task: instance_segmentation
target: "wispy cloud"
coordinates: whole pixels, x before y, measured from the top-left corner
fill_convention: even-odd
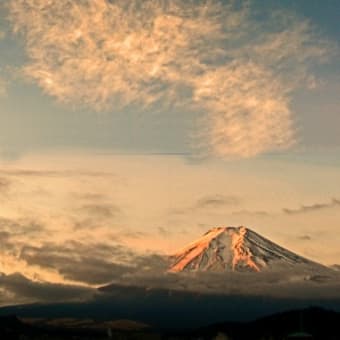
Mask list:
[[[171,215],[185,215],[189,213],[197,213],[211,211],[217,211],[221,209],[224,209],[240,205],[242,201],[240,197],[231,195],[214,194],[216,195],[207,195],[197,199],[192,205],[182,208],[171,209],[169,213]]]
[[[230,214],[233,216],[247,216],[262,217],[266,217],[271,215],[271,213],[266,211],[254,211],[243,209],[244,210],[235,211]]]
[[[6,176],[11,176],[22,177],[20,176],[29,177],[57,177],[55,178],[62,177],[114,177],[115,175],[110,172],[91,171],[65,170],[61,171],[49,170],[43,170],[21,169],[1,169],[0,174]]]
[[[304,241],[308,241],[312,240],[312,237],[309,235],[301,235],[297,238],[300,240]]]
[[[89,203],[91,204],[86,204],[82,206],[81,205],[80,212],[84,213],[89,216],[102,219],[114,218],[121,215],[122,213],[121,209],[117,206],[112,204],[102,203]]]
[[[227,3],[217,0],[200,1],[168,0],[125,1],[121,0],[101,0],[77,2],[70,0],[11,0],[9,4],[10,17],[15,31],[24,35],[29,62],[24,68],[26,76],[36,82],[48,94],[65,103],[90,107],[99,110],[114,110],[136,104],[139,108],[157,109],[165,113],[170,105],[197,111],[203,116],[198,122],[194,145],[203,153],[213,154],[222,157],[249,157],[268,151],[288,148],[295,143],[293,115],[290,107],[291,95],[296,88],[303,84],[308,85],[312,76],[308,69],[313,62],[325,60],[331,51],[327,42],[315,35],[309,22],[282,11],[269,15],[262,24],[257,20],[255,11],[247,0],[239,5],[232,1]]]
[[[331,202],[325,203],[318,203],[310,205],[302,205],[300,208],[296,209],[289,209],[287,208],[283,209],[283,213],[290,215],[308,213],[321,210],[330,208],[339,207],[340,209],[340,200],[336,199],[332,199]]]
[[[195,206],[198,209],[203,208],[207,208],[212,207],[210,208],[219,207],[224,207],[232,205],[232,206],[241,204],[240,203],[240,198],[235,196],[228,196],[216,194],[217,195],[206,196],[198,200]]]
[[[40,233],[44,232],[44,225],[34,220],[24,219],[11,219],[0,216],[0,232],[9,232],[11,236],[20,236],[27,235],[32,238],[36,235]]]

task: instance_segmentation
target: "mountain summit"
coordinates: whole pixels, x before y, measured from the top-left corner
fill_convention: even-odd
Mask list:
[[[210,230],[200,238],[170,257],[172,264],[169,270],[170,272],[195,271],[253,271],[258,272],[267,269],[282,269],[300,264],[304,265],[321,266],[294,253],[274,243],[251,230],[245,227],[217,227]]]

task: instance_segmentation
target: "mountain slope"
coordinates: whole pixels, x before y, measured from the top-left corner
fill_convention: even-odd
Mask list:
[[[170,257],[172,264],[169,269],[170,272],[195,271],[253,271],[258,272],[269,268],[274,269],[280,269],[285,268],[299,264],[310,266],[322,267],[321,265],[304,258],[276,244],[247,228],[243,227],[218,227],[210,230],[199,239],[184,248]]]

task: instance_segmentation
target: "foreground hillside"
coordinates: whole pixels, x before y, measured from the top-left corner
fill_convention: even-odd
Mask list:
[[[218,339],[241,340],[257,340],[270,339],[277,340],[294,339],[293,334],[305,334],[306,339],[323,340],[331,340],[340,339],[340,313],[319,308],[310,308],[303,310],[290,311],[269,316],[251,322],[225,322],[198,329],[172,331],[152,329],[147,325],[137,322],[126,320],[104,322],[86,319],[19,319],[14,316],[0,317],[0,338],[8,340],[25,339],[29,340],[52,339],[77,339],[81,340],[96,339],[160,339],[198,339],[207,340]]]

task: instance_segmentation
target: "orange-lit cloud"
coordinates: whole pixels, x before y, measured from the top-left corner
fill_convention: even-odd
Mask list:
[[[26,76],[38,83],[45,92],[62,102],[102,110],[117,110],[134,104],[141,108],[156,109],[166,112],[169,105],[197,111],[205,117],[199,121],[195,144],[201,152],[222,157],[250,157],[264,152],[289,148],[295,143],[293,118],[290,104],[292,92],[304,82],[307,87],[317,83],[308,70],[308,65],[315,60],[321,61],[327,58],[330,50],[327,43],[314,35],[309,23],[283,11],[273,12],[261,23],[254,19],[254,9],[246,1],[239,7],[232,1],[227,3],[217,0],[197,1],[169,0],[147,0],[143,1],[105,0],[86,1],[60,0],[11,0],[9,4],[10,17],[15,31],[23,34],[29,61],[24,68]]]

